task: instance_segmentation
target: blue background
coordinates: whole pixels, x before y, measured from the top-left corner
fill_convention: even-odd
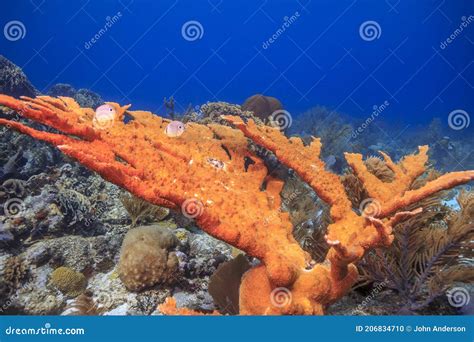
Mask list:
[[[26,37],[13,43],[0,36],[0,53],[20,65],[39,90],[44,91],[57,82],[69,83],[78,88],[89,88],[99,93],[105,100],[132,103],[134,109],[144,109],[163,114],[162,98],[173,95],[178,103],[178,110],[184,110],[190,102],[195,105],[218,100],[240,103],[255,92],[278,97],[293,115],[319,104],[355,117],[366,117],[374,106],[389,100],[390,106],[384,115],[385,119],[413,123],[428,122],[435,116],[445,118],[452,110],[460,108],[472,113],[474,108],[474,66],[472,58],[474,50],[474,21],[444,50],[439,46],[462,22],[461,16],[474,15],[474,0],[426,0],[292,0],[238,0],[163,1],[145,0],[96,1],[82,0],[10,0],[3,1],[0,22],[2,27],[11,20],[20,20],[26,26]],[[202,38],[192,42],[182,39],[181,26],[189,20],[199,20],[204,30]],[[380,38],[373,41],[364,41],[359,34],[359,26],[368,19],[378,22],[381,28]],[[106,17],[121,11],[123,17],[88,50],[84,46],[106,23]],[[284,17],[293,15],[297,10],[301,16],[266,50],[261,45],[281,27]]]

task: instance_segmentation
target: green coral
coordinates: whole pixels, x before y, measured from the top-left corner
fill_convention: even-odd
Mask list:
[[[50,284],[61,291],[61,292],[70,297],[75,297],[81,294],[85,291],[87,284],[87,279],[82,273],[74,271],[72,268],[62,266],[56,269],[52,272],[50,280]]]

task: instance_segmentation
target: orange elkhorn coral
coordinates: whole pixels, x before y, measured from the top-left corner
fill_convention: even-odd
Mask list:
[[[185,131],[180,137],[168,137],[164,131],[170,121],[145,111],[127,111],[128,106],[122,107],[115,103],[109,103],[119,115],[113,125],[104,129],[95,129],[92,121],[94,113],[92,109],[80,107],[74,100],[64,97],[54,98],[41,96],[34,99],[24,97],[20,100],[0,94],[0,103],[17,111],[24,117],[56,129],[58,134],[34,129],[18,122],[0,118],[1,124],[57,146],[60,150],[115,184],[152,203],[174,209],[180,209],[188,216],[195,218],[197,224],[209,234],[261,260],[261,264],[248,271],[243,278],[240,291],[240,314],[323,314],[326,306],[345,295],[357,279],[356,263],[369,248],[389,246],[393,239],[391,228],[396,222],[421,211],[404,212],[400,210],[438,191],[474,180],[474,171],[457,172],[444,175],[416,190],[407,191],[411,182],[424,172],[427,159],[427,147],[421,147],[418,154],[405,157],[398,165],[384,155],[387,165],[394,171],[395,179],[392,183],[383,183],[366,170],[360,154],[346,154],[346,159],[365,186],[373,201],[359,214],[354,212],[338,176],[327,171],[320,157],[321,143],[317,138],[308,146],[304,146],[300,138],[287,138],[277,128],[256,125],[251,119],[245,123],[238,117],[225,116],[237,129],[215,124],[206,125],[188,123]],[[280,210],[283,181],[267,176],[268,171],[262,160],[249,150],[247,138],[275,153],[282,163],[295,170],[331,208],[332,224],[328,227],[327,241],[331,246],[324,263],[316,264],[292,237],[292,227],[288,214]],[[191,310],[177,309],[174,301],[170,298],[161,308],[165,314],[193,314]],[[133,118],[129,122],[123,123],[125,111]]]

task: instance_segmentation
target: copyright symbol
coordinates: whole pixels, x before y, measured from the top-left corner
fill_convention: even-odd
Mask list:
[[[407,332],[411,332],[412,331],[412,327],[408,325],[407,327],[406,325],[406,330]]]

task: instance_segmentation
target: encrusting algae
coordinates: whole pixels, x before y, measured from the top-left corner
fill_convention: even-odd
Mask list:
[[[414,190],[408,190],[412,181],[425,171],[428,147],[422,146],[417,154],[407,156],[396,165],[387,155],[382,154],[387,165],[394,173],[394,181],[385,183],[370,173],[359,154],[345,154],[346,160],[365,187],[372,201],[358,213],[354,211],[339,176],[327,170],[320,156],[321,142],[316,138],[306,147],[300,138],[288,138],[276,128],[258,125],[252,120],[245,122],[238,116],[222,117],[238,129],[216,124],[203,125],[187,122],[185,131],[178,137],[168,137],[165,132],[170,121],[145,111],[127,111],[129,106],[122,107],[115,103],[106,103],[114,108],[117,115],[112,126],[98,130],[93,127],[93,109],[81,108],[73,99],[64,97],[55,98],[42,96],[35,98],[24,97],[20,100],[0,94],[0,104],[15,110],[26,118],[58,130],[59,134],[34,129],[18,122],[0,119],[1,124],[57,146],[62,152],[98,173],[105,179],[154,204],[173,209],[181,209],[185,215],[193,218],[204,231],[260,260],[261,264],[252,268],[244,274],[240,290],[240,314],[323,314],[326,307],[346,294],[358,278],[356,264],[369,249],[389,246],[393,239],[392,228],[397,222],[420,213],[421,208],[409,212],[401,210],[437,192],[474,180],[474,171],[448,173]],[[269,176],[265,163],[249,149],[247,138],[273,152],[280,161],[295,172],[312,187],[318,196],[329,205],[332,222],[328,228],[326,240],[330,248],[323,263],[315,263],[292,236],[292,226],[289,214],[280,210],[283,181]],[[169,299],[160,308],[164,314],[196,314],[191,310],[177,308],[173,299]],[[209,159],[218,161],[226,167],[217,168],[209,163]],[[131,122],[123,123],[125,110],[132,118]],[[289,300],[280,301],[282,293]]]

